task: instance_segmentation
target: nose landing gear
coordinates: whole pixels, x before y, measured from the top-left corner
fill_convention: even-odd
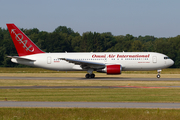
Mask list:
[[[160,75],[158,73],[157,78],[160,78]]]
[[[159,73],[157,74],[157,78],[160,78],[160,74],[162,70],[161,69],[156,71]]]

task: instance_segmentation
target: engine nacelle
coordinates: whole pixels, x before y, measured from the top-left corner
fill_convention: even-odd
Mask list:
[[[110,74],[121,74],[122,68],[122,66],[118,64],[113,64],[115,65],[106,65],[106,66],[104,69],[100,69],[96,71],[98,72]]]
[[[107,65],[105,69],[106,69],[106,73],[109,74],[121,74],[122,69],[121,65],[115,64],[117,65]]]

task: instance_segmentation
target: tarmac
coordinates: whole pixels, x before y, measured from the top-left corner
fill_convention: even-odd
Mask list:
[[[174,109],[180,109],[180,103],[153,103],[133,102],[38,102],[26,101],[28,102],[22,101],[0,101],[0,107],[21,107],[19,108],[31,107],[40,108],[38,107],[55,108],[151,108]],[[101,81],[106,80],[129,81],[180,81],[180,78],[118,78],[114,77],[110,78],[97,78],[99,77],[92,79],[81,78],[67,77],[0,77],[0,79],[10,79],[15,80],[19,79],[24,80],[103,80]],[[179,87],[180,87],[180,86],[165,86],[161,87],[155,86],[148,87],[138,86],[0,86],[0,89],[52,89],[71,88],[103,88],[107,89],[116,88],[155,88],[153,89],[160,88]]]
[[[124,77],[126,78],[120,77],[103,77],[89,78],[90,79],[85,78],[71,77],[12,77],[0,76],[0,79],[11,79],[18,80],[16,79],[24,80],[22,79],[27,80],[102,80],[102,81],[106,80],[121,81],[180,81],[180,78],[128,78]]]
[[[31,102],[17,101],[0,101],[0,107],[13,107],[24,108],[26,107],[31,108],[29,107],[38,108],[43,108],[41,107],[50,108],[147,108],[154,109],[158,108],[163,109],[180,109],[180,103],[148,103],[126,102],[128,103],[124,102]]]

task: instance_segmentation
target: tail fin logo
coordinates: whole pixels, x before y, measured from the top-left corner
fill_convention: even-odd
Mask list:
[[[20,33],[16,33],[15,30],[17,29],[13,29],[12,28],[11,33],[15,34],[15,39],[20,43],[18,44],[22,44],[24,49],[27,51],[34,52],[34,47],[30,44],[28,47],[27,44],[28,40],[23,40],[23,35]]]

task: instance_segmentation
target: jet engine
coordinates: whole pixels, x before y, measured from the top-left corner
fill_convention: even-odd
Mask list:
[[[122,68],[122,66],[118,64],[113,64],[115,65],[106,65],[106,67],[105,68],[101,70],[97,70],[97,72],[104,72],[108,74],[121,74]]]

